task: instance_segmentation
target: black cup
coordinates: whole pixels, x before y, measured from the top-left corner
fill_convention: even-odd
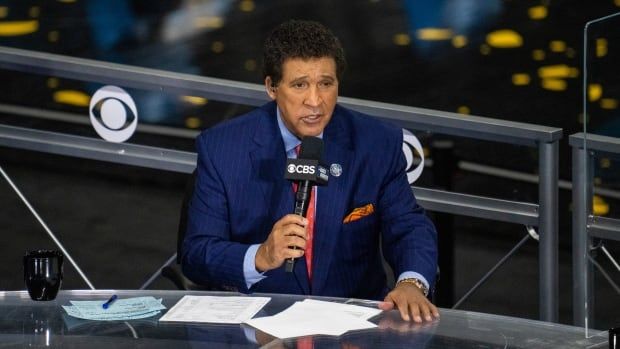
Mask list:
[[[50,250],[37,250],[27,252],[23,259],[24,269],[24,280],[30,296],[34,301],[46,301],[55,299],[60,288],[63,276],[63,256],[60,251]]]

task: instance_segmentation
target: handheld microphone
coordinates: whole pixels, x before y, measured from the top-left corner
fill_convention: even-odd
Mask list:
[[[310,196],[313,186],[318,185],[326,185],[328,181],[328,177],[326,168],[320,164],[323,150],[323,142],[321,138],[307,136],[302,139],[299,155],[297,159],[288,159],[285,174],[286,179],[295,181],[297,184],[297,189],[294,210],[294,214],[300,215],[306,217],[310,201]],[[290,258],[286,263],[285,272],[292,272],[294,265],[294,258]]]

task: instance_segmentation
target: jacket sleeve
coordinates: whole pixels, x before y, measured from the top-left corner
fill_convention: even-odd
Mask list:
[[[397,133],[391,135],[390,140],[401,140],[392,142],[387,149],[389,155],[384,157],[387,171],[382,186],[378,203],[381,216],[382,246],[385,258],[392,267],[396,277],[404,272],[410,271],[419,273],[425,277],[432,289],[435,281],[437,270],[437,232],[431,220],[427,217],[423,208],[418,205],[406,176],[406,161],[402,149],[402,132],[399,128]]]
[[[216,145],[209,146],[208,131],[197,138],[197,176],[193,195],[188,208],[188,220],[187,229],[182,249],[182,269],[184,274],[193,281],[199,284],[213,284],[242,292],[248,292],[243,273],[243,258],[250,245],[230,241],[231,237],[229,217],[229,205],[224,182],[218,172],[218,167],[215,161],[213,152],[218,150]]]

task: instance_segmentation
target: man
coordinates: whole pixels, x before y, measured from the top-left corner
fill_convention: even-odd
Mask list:
[[[247,114],[204,131],[197,139],[198,160],[196,188],[189,209],[188,229],[183,247],[183,271],[193,282],[214,284],[242,292],[287,293],[385,300],[379,306],[386,311],[397,306],[403,320],[421,322],[438,316],[438,310],[425,296],[433,285],[437,266],[436,231],[421,207],[417,205],[406,178],[401,129],[337,105],[338,85],[346,64],[343,50],[337,38],[319,23],[293,20],[280,25],[269,35],[264,48],[264,80],[267,93],[273,101]],[[286,159],[297,155],[295,149],[306,135],[323,138],[325,150],[323,160],[333,170],[328,185],[314,189],[314,220],[293,215],[294,193],[291,183],[284,178]],[[379,246],[398,279],[394,290],[388,290]],[[285,272],[284,261],[296,258],[293,273]]]

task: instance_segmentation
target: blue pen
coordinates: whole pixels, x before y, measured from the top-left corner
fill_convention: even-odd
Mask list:
[[[103,309],[108,309],[109,307],[118,297],[117,295],[113,295],[102,305]]]

